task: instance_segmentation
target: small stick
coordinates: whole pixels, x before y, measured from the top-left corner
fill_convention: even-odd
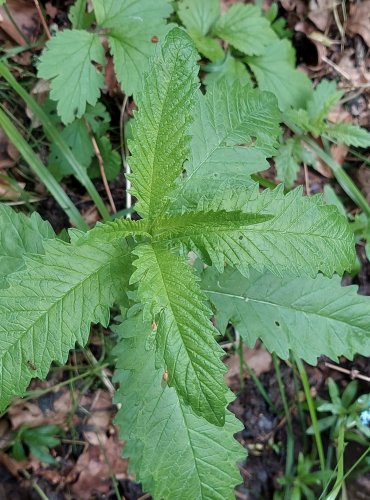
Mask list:
[[[116,214],[117,210],[114,202],[106,175],[105,171],[104,162],[98,145],[91,128],[89,124],[85,118],[85,123],[90,133],[93,147],[96,156],[98,160],[101,175],[104,187],[113,213]]]
[[[310,184],[309,179],[308,169],[306,163],[303,163],[304,169],[305,180],[306,194],[307,196],[311,196]]]
[[[48,27],[45,19],[43,14],[38,0],[34,0],[34,3],[38,13],[40,19],[47,37],[50,41],[51,37],[51,34]]]
[[[352,81],[349,75],[344,71],[336,64],[325,56],[322,56],[322,60],[327,64],[332,67],[335,71],[341,75],[347,80],[352,83]]]
[[[370,377],[363,375],[357,370],[355,369],[349,370],[333,364],[326,362],[325,361],[325,366],[334,370],[350,375],[351,379],[359,379],[363,380],[367,382],[370,382]]]

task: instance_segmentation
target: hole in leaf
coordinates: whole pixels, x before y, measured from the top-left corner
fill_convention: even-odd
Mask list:
[[[275,324],[278,328],[280,325],[281,324],[277,321],[275,321]]]

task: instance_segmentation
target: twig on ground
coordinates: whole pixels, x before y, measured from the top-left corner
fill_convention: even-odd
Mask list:
[[[329,368],[340,372],[349,375],[351,379],[359,379],[370,383],[370,377],[362,374],[357,370],[356,369],[352,369],[350,370],[327,362],[325,362],[325,366]]]
[[[42,11],[38,0],[34,0],[34,3],[38,13],[38,15],[42,24],[46,35],[48,39],[51,39],[51,34],[48,27]]]
[[[117,210],[115,204],[110,188],[106,175],[103,157],[91,128],[86,119],[85,118],[85,122],[90,134],[91,140],[95,154],[98,160],[101,176],[106,193],[113,213],[116,214]]]

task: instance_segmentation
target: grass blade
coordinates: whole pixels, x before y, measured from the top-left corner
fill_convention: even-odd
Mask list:
[[[45,132],[51,142],[55,144],[71,166],[77,179],[85,187],[104,220],[110,220],[110,214],[103,201],[83,166],[78,161],[71,150],[66,143],[57,129],[44,111],[33,98],[15,79],[5,64],[0,61],[0,74],[9,84],[15,92],[19,95],[38,118],[42,124]]]
[[[58,203],[68,216],[73,224],[78,228],[82,230],[88,229],[88,226],[72,201],[64,191],[54,177],[45,166],[13,124],[4,111],[0,107],[0,126],[6,134],[33,171],[41,180]]]

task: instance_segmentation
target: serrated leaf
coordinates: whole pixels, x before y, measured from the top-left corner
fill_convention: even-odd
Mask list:
[[[87,0],[76,0],[74,4],[70,8],[68,15],[68,17],[71,22],[73,29],[85,29],[89,28],[93,21],[95,17],[93,12],[87,12]]]
[[[275,97],[271,94],[260,91],[234,82],[231,86],[227,81],[223,80],[207,88],[206,96],[199,93],[194,114],[195,118],[190,130],[191,136],[191,154],[189,160],[186,164],[186,176],[173,197],[178,200],[181,195],[189,198],[190,192],[198,200],[205,187],[216,188],[223,182],[238,184],[242,181],[248,183],[251,174],[269,167],[266,158],[274,154],[278,136],[280,132],[279,124],[280,116]]]
[[[288,186],[292,186],[296,179],[299,171],[299,163],[297,160],[296,148],[297,148],[297,138],[289,138],[282,144],[280,146],[275,157],[275,162],[277,173],[277,179],[283,182]]]
[[[76,344],[85,345],[88,339],[91,323],[99,322],[106,326],[109,319],[109,308],[117,297],[122,294],[128,281],[128,275],[131,270],[128,249],[122,242],[116,245],[108,245],[91,241],[86,245],[71,245],[55,239],[44,243],[45,255],[33,255],[26,258],[26,269],[11,275],[9,288],[0,291],[0,412],[8,405],[13,395],[23,395],[31,379],[35,377],[46,378],[52,360],[65,364],[70,349],[74,348]]]
[[[172,11],[172,7],[167,0],[92,0],[98,25],[107,31],[107,36],[114,63],[117,78],[126,94],[131,95],[141,89],[143,74],[147,70],[148,60],[154,53],[156,42],[162,41],[168,29],[164,19],[169,16]]]
[[[117,366],[115,380],[120,383],[120,388],[116,396],[116,402],[122,404],[116,419],[119,426],[121,438],[126,441],[124,452],[129,458],[129,469],[143,485],[144,491],[148,491],[156,498],[172,499],[179,498],[218,500],[234,500],[234,488],[241,480],[236,463],[245,457],[245,452],[232,436],[241,429],[241,425],[230,412],[226,410],[226,421],[223,427],[214,426],[201,417],[197,416],[176,392],[163,381],[163,369],[155,367],[155,351],[149,347],[150,324],[143,322],[141,314],[137,313],[116,329],[122,339],[116,348]],[[229,391],[227,397],[229,402],[232,397]]]
[[[178,5],[178,14],[181,20],[195,44],[198,51],[212,61],[218,61],[224,59],[224,54],[223,50],[218,42],[209,36],[207,36],[214,24],[220,16],[220,9],[219,0],[208,0],[200,2],[197,0],[181,0]]]
[[[45,51],[41,54],[38,70],[38,77],[52,80],[50,98],[58,102],[57,107],[58,113],[65,124],[71,123],[76,117],[81,118],[85,112],[87,104],[95,105],[104,82],[103,74],[97,69],[94,63],[105,64],[104,50],[99,38],[96,34],[81,30],[65,30],[58,33],[47,42]]]
[[[339,143],[342,143],[351,146],[355,146],[365,148],[370,147],[370,133],[365,129],[355,125],[347,123],[339,123],[334,125],[330,125],[325,129],[324,134],[326,137]]]
[[[262,339],[266,348],[284,359],[288,358],[290,349],[297,356],[314,365],[321,354],[336,359],[342,355],[351,360],[355,354],[360,353],[365,356],[370,354],[370,298],[358,295],[356,286],[341,287],[340,278],[336,276],[331,279],[318,275],[315,279],[287,276],[280,278],[268,272],[260,273],[252,271],[248,279],[228,267],[221,276],[211,269],[205,271],[202,287],[216,307],[217,311],[216,315],[221,331],[225,329],[228,322],[232,322],[248,345],[253,346],[258,338]]]
[[[285,195],[281,187],[259,193],[258,186],[251,189],[230,190],[216,194],[209,198],[199,199],[198,211],[215,211],[222,210],[235,212],[240,210],[245,213],[275,215],[269,220],[255,225],[243,226],[238,229],[230,226],[230,231],[212,231],[212,226],[200,236],[187,231],[184,236],[178,235],[173,239],[168,238],[167,244],[172,245],[178,243],[205,256],[222,272],[225,264],[230,264],[247,276],[251,267],[260,270],[266,268],[279,275],[289,270],[297,275],[308,275],[313,277],[320,271],[330,276],[335,272],[341,274],[352,267],[355,259],[353,234],[348,225],[346,218],[339,214],[336,207],[324,205],[321,196],[303,197],[301,188],[299,188]]]
[[[220,5],[219,0],[204,0],[200,2],[197,0],[181,0],[178,5],[178,14],[185,27],[190,31],[194,31],[202,35],[207,35],[210,31],[212,27],[219,17],[220,15]]]
[[[277,36],[271,28],[269,21],[263,17],[259,7],[249,4],[245,5],[238,3],[231,6],[223,16],[219,19],[214,28],[214,34],[227,42],[241,52],[247,55],[259,55],[264,54],[266,49],[273,41],[277,40]]]
[[[96,240],[102,242],[111,243],[120,239],[133,235],[146,237],[151,239],[150,226],[148,222],[144,219],[137,220],[118,218],[113,221],[102,223],[98,222],[94,228],[88,232],[86,236],[87,240]]]
[[[296,180],[299,170],[300,164],[304,163],[307,165],[315,166],[316,161],[313,155],[301,142],[300,137],[291,137],[284,141],[280,146],[275,157],[275,162],[277,173],[277,178],[288,186],[292,186]]]
[[[337,104],[343,95],[343,91],[338,91],[336,82],[323,79],[314,90],[311,98],[307,104],[307,113],[312,126],[321,129],[323,127],[325,118],[334,105]]]
[[[139,257],[134,262],[136,270],[132,276],[131,283],[138,283],[138,294],[145,307],[145,317],[152,317],[157,325],[155,337],[157,366],[168,369],[168,384],[175,388],[186,404],[190,405],[196,414],[219,426],[224,425],[226,401],[225,395],[227,388],[224,381],[225,368],[220,359],[223,352],[214,339],[216,332],[209,318],[212,312],[204,302],[205,298],[198,285],[191,269],[184,259],[174,255],[169,251],[157,245],[146,244],[135,248],[133,253]]]
[[[61,131],[61,136],[69,147],[80,164],[87,168],[91,163],[94,152],[90,136],[87,128],[84,119],[76,119]],[[74,171],[70,163],[66,158],[64,153],[61,153],[55,142],[50,145],[50,153],[48,158],[49,168],[58,181],[59,180],[66,176],[73,174]]]
[[[166,204],[166,197],[175,185],[175,181],[182,171],[184,161],[188,158],[190,138],[188,132],[192,117],[192,112],[195,100],[194,95],[198,86],[197,74],[198,70],[196,62],[197,54],[191,41],[187,34],[179,29],[174,29],[168,34],[164,43],[153,60],[149,71],[145,78],[143,90],[139,95],[137,101],[139,110],[136,115],[132,131],[133,139],[129,143],[131,154],[130,163],[133,173],[131,177],[133,188],[132,192],[139,200],[137,207],[138,212],[153,219],[161,212]]]
[[[224,80],[230,83],[231,85],[235,82],[239,82],[242,86],[251,85],[251,78],[245,64],[232,56],[228,52],[221,62],[220,61],[207,65],[206,69],[207,73],[203,79],[203,83],[208,86],[212,85],[221,80]]]
[[[17,213],[5,204],[0,204],[0,225],[1,229],[0,238],[0,289],[7,285],[7,277],[12,273],[21,269],[24,265],[24,259],[27,254],[38,254],[43,253],[43,245],[45,240],[54,238],[55,234],[51,226],[48,222],[42,220],[38,213],[33,213],[30,218],[21,213]]]
[[[312,87],[309,78],[302,72],[295,68],[295,57],[294,50],[291,44],[288,40],[277,40],[270,44],[264,54],[252,57],[248,57],[246,61],[255,75],[260,89],[272,92],[277,97],[281,111],[287,110],[291,106],[298,108],[304,108],[308,100],[312,94]]]

